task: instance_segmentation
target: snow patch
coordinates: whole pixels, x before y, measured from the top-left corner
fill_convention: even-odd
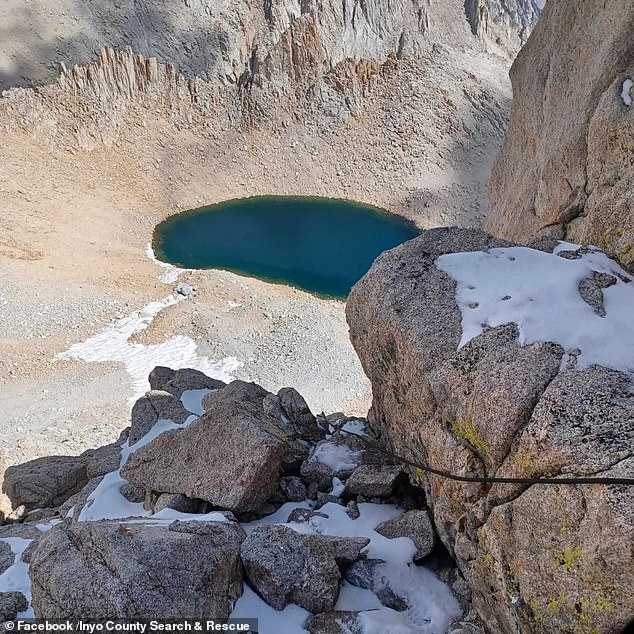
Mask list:
[[[454,253],[441,256],[436,260],[437,268],[449,274],[457,283],[457,301],[462,313],[462,335],[459,348],[482,333],[485,326],[494,327],[515,322],[520,330],[519,344],[526,345],[541,341],[553,342],[562,346],[567,354],[578,348],[581,352],[577,359],[576,369],[583,369],[595,364],[629,373],[634,375],[634,321],[631,317],[634,312],[634,278],[602,252],[596,250],[581,254],[581,258],[569,260],[556,255],[524,247],[491,249],[487,252]],[[592,276],[593,271],[612,274],[618,282],[603,291],[605,317],[599,316],[580,296],[578,288],[580,281]],[[565,244],[557,251],[578,249],[577,245]]]
[[[631,90],[634,85],[634,82],[629,78],[623,81],[621,95],[621,97],[624,103],[628,107],[632,105],[632,101]]]
[[[312,614],[308,611],[294,604],[290,604],[281,611],[277,611],[260,598],[249,586],[245,584],[243,593],[236,603],[230,618],[237,619],[244,619],[257,617],[259,631],[283,634],[303,634],[308,632],[303,625]]]
[[[234,378],[232,373],[244,364],[230,356],[216,362],[198,355],[196,342],[189,337],[181,335],[175,336],[159,344],[145,345],[137,343],[129,343],[129,339],[134,335],[148,328],[156,316],[164,309],[184,300],[183,296],[171,295],[161,300],[151,302],[139,310],[106,326],[101,332],[83,342],[74,344],[70,349],[57,355],[54,359],[78,359],[88,362],[122,362],[132,379],[133,387],[132,403],[150,389],[147,377],[153,368],[160,365],[167,366],[174,369],[191,368],[199,370],[211,377],[230,383]]]
[[[161,261],[157,259],[153,250],[151,243],[148,243],[146,247],[146,256],[154,263],[163,269],[163,271],[159,277],[160,281],[166,284],[172,284],[177,281],[177,280],[180,275],[189,270],[176,267],[175,266]]]
[[[31,544],[32,540],[15,537],[0,538],[0,540],[9,544],[15,559],[13,564],[0,575],[0,592],[9,592],[16,591],[22,593],[29,602],[29,608],[25,611],[18,614],[18,618],[33,618],[34,614],[30,606],[31,596],[31,587],[30,578],[28,572],[29,568],[29,564],[22,561],[22,556],[27,547]]]
[[[334,471],[348,471],[354,469],[360,464],[362,456],[363,450],[355,451],[345,445],[332,442],[325,442],[315,447],[309,457],[307,462],[318,462],[326,466]]]

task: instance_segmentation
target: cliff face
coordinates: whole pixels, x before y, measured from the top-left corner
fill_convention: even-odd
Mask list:
[[[609,251],[630,267],[634,264],[634,197],[631,182],[634,175],[634,109],[630,90],[634,73],[634,5],[627,0],[606,3],[601,0],[591,0],[584,2],[549,2],[541,19],[514,63],[511,72],[514,98],[509,130],[493,171],[490,187],[491,213],[484,225],[485,229],[506,238],[526,241],[536,234],[564,237],[575,242],[596,244]]]
[[[430,42],[442,40],[465,45],[469,31],[467,19],[474,35],[500,27],[499,37],[515,41],[525,35],[537,17],[533,0],[516,0],[502,3],[498,0],[454,0],[435,4],[426,0],[355,0],[351,2],[306,0],[169,0],[161,2],[123,0],[108,4],[97,0],[35,0],[27,4],[22,0],[9,0],[5,6],[6,20],[0,57],[0,88],[48,83],[56,77],[56,59],[71,64],[91,62],[97,51],[106,46],[117,48],[131,47],[135,52],[172,64],[188,77],[195,76],[222,84],[235,84],[274,60],[280,47],[284,48],[289,32],[309,28],[323,55],[322,62],[330,69],[347,58],[384,61],[389,53],[397,51],[400,56],[417,53]],[[300,53],[294,61],[302,61]]]

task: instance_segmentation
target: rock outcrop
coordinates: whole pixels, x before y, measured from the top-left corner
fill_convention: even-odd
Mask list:
[[[529,326],[548,306],[519,282],[510,291],[504,286],[518,268],[530,273],[530,261],[539,262],[533,273],[563,312],[569,296],[582,333],[602,327],[605,319],[617,319],[632,298],[631,277],[602,254],[566,251],[553,255],[521,248],[474,230],[440,229],[425,232],[418,238],[380,256],[368,274],[353,288],[346,308],[352,342],[373,385],[373,404],[368,418],[373,429],[390,448],[407,459],[455,474],[536,478],[542,476],[632,476],[634,468],[634,396],[631,391],[631,376],[624,369],[602,367],[601,348],[614,346],[613,337],[631,337],[620,329],[595,336],[599,362],[590,363],[592,350],[568,349],[564,344],[535,337]],[[553,633],[589,631],[613,634],[633,619],[631,552],[634,500],[631,488],[615,486],[484,484],[455,482],[415,468],[409,472],[424,486],[439,536],[456,560],[474,592],[474,604],[491,632]],[[619,277],[620,301],[605,289],[607,317],[598,315],[576,286],[579,278],[605,272]],[[466,266],[471,283],[457,282],[446,270],[453,270],[442,255],[477,251],[495,268],[484,268],[483,258]],[[565,284],[562,275],[586,256],[588,265]],[[568,322],[554,339],[565,340],[573,325]],[[559,273],[548,273],[549,267],[565,262]],[[486,312],[492,304],[498,312]]]
[[[256,81],[280,71],[294,79],[313,67],[315,76],[328,70],[347,58],[385,59],[389,51],[399,50],[402,54],[420,47],[421,39],[434,28],[443,8],[418,0],[399,0],[387,4],[379,0],[349,5],[331,1],[323,3],[294,1],[232,0],[221,5],[209,0],[182,3],[178,0],[142,3],[126,0],[106,7],[96,0],[90,0],[78,6],[67,0],[59,0],[53,5],[37,0],[27,4],[15,3],[14,11],[7,12],[7,34],[14,32],[20,36],[6,38],[0,65],[0,90],[11,86],[47,83],[53,79],[55,70],[50,60],[63,59],[73,64],[89,62],[96,50],[108,45],[120,48],[130,46],[139,53],[173,65],[187,77],[197,76],[209,81],[228,85]],[[475,34],[500,26],[499,37],[522,37],[533,24],[537,15],[536,4],[530,0],[499,1],[495,0],[453,0],[450,4],[456,18],[470,23]],[[21,27],[27,23],[36,37],[28,38],[22,34]],[[50,39],[51,23],[55,25],[55,43]]]
[[[527,242],[536,235],[551,236],[585,244],[595,244],[617,257],[627,267],[634,267],[634,196],[632,192],[634,117],[632,82],[634,78],[634,5],[628,0],[605,3],[601,0],[590,0],[586,2],[548,2],[539,22],[513,64],[511,75],[514,97],[509,130],[493,171],[490,187],[491,212],[483,225],[486,230],[505,238]]]

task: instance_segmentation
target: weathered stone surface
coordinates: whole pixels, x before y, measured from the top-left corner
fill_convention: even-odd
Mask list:
[[[332,486],[332,479],[334,476],[334,472],[331,468],[316,461],[309,462],[307,459],[300,466],[301,479],[309,485],[314,483],[319,491],[325,492],[330,490]]]
[[[191,414],[184,407],[179,398],[166,391],[153,390],[148,392],[136,401],[131,411],[131,427],[128,438],[130,445],[134,444],[153,428],[155,423],[161,419],[171,420],[178,424],[184,423]]]
[[[61,504],[85,485],[88,479],[86,471],[87,461],[84,457],[62,456],[51,456],[37,459],[23,464],[10,467],[5,471],[3,486],[3,490],[10,499],[14,509],[22,505],[28,509],[57,506]]]
[[[369,497],[389,497],[392,493],[397,480],[402,471],[401,467],[397,465],[373,466],[375,465],[361,465],[353,472],[346,483],[345,495],[361,495]]]
[[[436,539],[434,527],[429,516],[428,510],[413,510],[407,512],[402,516],[379,524],[375,529],[379,534],[392,539],[394,538],[405,537],[410,538],[417,547],[417,551],[415,555],[415,560],[422,559],[431,553],[434,548]]]
[[[321,539],[326,546],[331,552],[336,562],[342,564],[348,564],[357,561],[361,556],[361,552],[370,542],[370,538],[358,537],[345,537],[326,535],[322,535],[317,537]]]
[[[357,621],[358,613],[351,611],[338,611],[334,612],[325,612],[314,616],[309,619],[306,626],[310,634],[362,634],[363,630],[362,625]]]
[[[624,81],[634,79],[634,45],[631,34],[634,29],[634,5],[628,0],[616,0],[607,4],[600,0],[582,2],[548,2],[540,20],[512,67],[513,105],[509,130],[493,170],[490,187],[491,212],[484,224],[485,229],[497,235],[524,242],[536,235],[550,233],[579,243],[594,244],[606,250],[630,267],[634,264],[634,196],[631,185],[634,167],[631,139],[634,134],[634,106],[625,103],[634,97],[632,90],[624,92]]]
[[[15,557],[9,543],[4,541],[0,541],[0,575],[9,568],[14,563]]]
[[[366,276],[352,290],[346,306],[352,341],[373,386],[373,402],[369,417],[370,426],[394,452],[417,462],[453,473],[523,477],[570,475],[631,475],[634,452],[634,399],[629,376],[607,368],[561,369],[562,347],[546,341],[520,346],[518,325],[512,323],[487,329],[458,350],[462,330],[453,281],[435,268],[434,259],[445,252],[481,250],[504,245],[482,233],[468,230],[442,229],[423,232],[422,236],[380,256]],[[491,486],[447,480],[421,470],[409,469],[411,479],[422,484],[440,537],[473,589],[474,604],[490,632],[533,632],[538,621],[540,634],[580,631],[582,621],[601,634],[618,631],[634,618],[634,598],[621,590],[634,585],[633,569],[615,563],[628,560],[634,538],[633,491],[611,487],[532,487],[498,484]]]
[[[149,382],[152,390],[168,392],[179,399],[184,391],[188,390],[205,389],[215,390],[221,389],[226,385],[224,382],[214,379],[195,369],[185,369],[175,370],[162,366],[156,366],[149,375]]]
[[[304,439],[314,441],[321,440],[324,436],[324,432],[319,427],[315,418],[303,397],[292,387],[280,389],[277,395],[280,401],[280,404],[285,414],[294,427],[298,436]]]
[[[88,479],[99,477],[116,470],[119,466],[120,460],[121,448],[119,443],[114,443],[97,449],[85,451],[81,456],[87,459],[86,470],[86,475]]]
[[[305,523],[309,521],[312,517],[319,517],[324,518],[328,517],[326,514],[304,508],[293,509],[289,515],[286,521],[288,522]]]
[[[333,552],[329,544],[318,536],[302,535],[284,525],[270,525],[256,528],[244,541],[241,548],[241,555],[247,576],[254,588],[267,603],[276,609],[280,610],[290,603],[294,603],[314,613],[332,610],[337,600],[339,589],[340,573],[335,561]]]
[[[135,503],[140,503],[144,501],[146,497],[146,491],[141,487],[139,487],[130,483],[125,483],[127,484],[122,485],[120,491],[124,498],[130,502]]]
[[[220,390],[211,393],[205,396],[203,400],[203,407],[205,411],[209,411],[217,404],[231,399],[254,406],[259,411],[264,411],[264,400],[270,393],[256,383],[237,380],[232,382]]]
[[[15,619],[18,613],[25,611],[28,607],[28,602],[25,596],[19,592],[0,592],[0,623]]]
[[[234,523],[206,523],[203,527],[182,523],[174,524],[169,527],[109,522],[72,523],[66,522],[44,534],[32,559],[30,571],[35,615],[41,618],[157,618],[207,617],[211,615],[222,620],[228,616],[233,602],[241,594],[242,573],[238,550],[245,533]]]
[[[287,446],[285,438],[276,421],[248,402],[231,397],[236,390],[235,382],[225,389],[209,395],[213,399],[206,414],[185,429],[166,432],[131,455],[122,469],[122,477],[148,491],[177,493],[207,501],[216,506],[240,513],[255,510],[270,497],[277,485],[282,459]]]
[[[305,485],[299,477],[295,476],[288,477],[280,478],[280,489],[282,493],[288,500],[297,502],[305,500],[307,495],[307,490]]]

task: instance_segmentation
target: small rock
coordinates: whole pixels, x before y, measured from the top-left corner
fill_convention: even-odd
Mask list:
[[[280,489],[283,494],[289,501],[298,502],[305,500],[307,496],[307,490],[305,485],[302,481],[300,477],[294,476],[284,477],[280,479]]]
[[[317,512],[310,509],[299,508],[293,510],[289,515],[286,521],[289,523],[304,523],[308,522],[311,518],[316,517],[325,518],[329,517],[326,514]]]
[[[25,596],[21,592],[0,592],[0,623],[2,623],[16,619],[18,613],[25,611],[28,607],[28,602]]]
[[[184,391],[202,389],[219,390],[227,385],[223,382],[212,378],[197,370],[191,369],[185,369],[175,370],[162,366],[156,366],[149,375],[149,382],[152,390],[162,390],[170,393],[179,399]]]
[[[307,460],[302,463],[300,470],[301,477],[306,484],[314,483],[320,492],[326,492],[330,490],[332,486],[332,480],[334,476],[334,472],[327,466],[315,461],[310,462]]]
[[[308,620],[306,626],[310,634],[363,634],[363,629],[361,625],[358,621],[358,613],[351,611],[338,611],[334,612],[325,612],[314,616]]]
[[[346,512],[349,517],[354,520],[358,519],[360,517],[360,513],[357,501],[352,500],[347,503]]]
[[[164,493],[159,495],[154,505],[154,512],[157,513],[164,509],[168,508],[183,513],[199,513],[201,504],[199,500],[195,500],[181,494],[168,493]]]
[[[5,572],[8,568],[14,564],[15,560],[15,556],[9,544],[4,541],[0,541],[0,575]]]
[[[280,404],[287,417],[295,428],[297,435],[305,440],[318,441],[324,438],[324,433],[317,424],[316,418],[312,413],[303,397],[294,388],[289,387],[280,389],[277,395],[280,401]]]
[[[325,493],[317,492],[316,504],[316,508],[320,508],[325,505],[329,503],[334,503],[340,505],[344,505],[343,501],[338,497]]]
[[[347,537],[324,535],[316,536],[323,540],[332,553],[337,563],[342,564],[347,564],[355,562],[362,557],[361,550],[368,546],[370,539],[363,537]]]
[[[382,604],[397,611],[403,611],[407,609],[408,605],[404,598],[398,595],[391,587],[388,578],[381,572],[381,567],[385,562],[379,559],[368,559],[355,562],[346,570],[345,575],[346,580],[354,586],[368,590],[374,593]]]
[[[427,510],[413,510],[407,512],[402,516],[379,524],[375,529],[376,532],[390,539],[402,537],[407,537],[411,539],[417,547],[417,551],[415,555],[415,560],[419,560],[430,554],[434,548],[436,543],[436,538],[435,531]]]
[[[400,465],[387,465],[383,466],[367,465],[361,465],[352,473],[346,484],[345,491],[346,495],[359,495],[383,498],[391,495],[397,480],[402,472]]]
[[[141,487],[134,485],[130,483],[126,483],[120,487],[120,492],[123,497],[130,502],[135,503],[140,503],[144,502],[146,498],[146,494],[145,490]]]
[[[159,419],[166,419],[178,424],[184,423],[191,414],[184,407],[180,399],[165,391],[152,390],[148,392],[142,397],[137,400],[132,409],[131,416],[131,427],[128,438],[130,445],[133,445],[150,431]]]

